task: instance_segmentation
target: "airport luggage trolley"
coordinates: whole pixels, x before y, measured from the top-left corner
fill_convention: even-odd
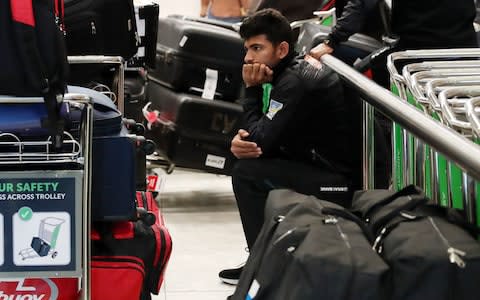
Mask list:
[[[403,69],[403,76],[406,81],[410,97],[415,101],[418,108],[428,116],[440,122],[446,126],[452,127],[440,105],[437,95],[444,89],[455,86],[465,88],[480,83],[471,75],[480,76],[480,61],[460,61],[439,61],[407,64]],[[436,198],[441,205],[462,208],[462,198],[461,169],[454,164],[447,161],[445,157],[426,145],[418,139],[412,137],[410,160],[414,166],[414,180],[417,185],[423,187],[429,197]],[[436,88],[428,90],[428,86],[433,80]],[[465,136],[466,132],[460,130],[459,132]]]
[[[480,49],[441,49],[439,50],[410,50],[393,53],[387,57],[387,68],[390,74],[391,80],[391,88],[392,92],[408,103],[427,113],[422,106],[422,103],[417,100],[410,89],[405,75],[412,71],[416,71],[415,67],[409,67],[401,68],[402,65],[435,60],[437,61],[456,60],[445,63],[461,63],[462,60],[474,60],[480,57]],[[403,188],[406,184],[426,182],[420,173],[415,171],[416,167],[415,157],[416,153],[421,153],[421,150],[416,150],[414,146],[417,141],[400,126],[394,123],[392,130],[392,141],[393,147],[392,156],[393,165],[392,172],[393,185],[396,190]],[[439,65],[430,65],[430,68],[436,69],[455,68],[455,66],[442,65],[443,62],[438,62]],[[435,112],[432,117],[439,120],[438,112]],[[440,162],[446,160],[441,155]],[[470,71],[460,70],[459,72],[465,73]],[[462,68],[461,64],[456,66],[458,69]],[[422,163],[422,159],[418,158],[418,163]],[[447,200],[444,199],[445,202],[451,202],[451,199]],[[415,182],[417,177],[420,182]],[[428,193],[429,188],[425,189]],[[463,74],[464,76],[469,74]]]
[[[41,133],[41,124],[32,124],[23,131],[18,131],[12,126],[12,132],[3,131],[0,134],[0,281],[4,282],[15,281],[21,286],[27,278],[51,278],[46,280],[62,278],[81,278],[81,299],[90,299],[90,223],[91,161],[91,155],[93,120],[93,104],[88,96],[77,94],[65,94],[63,106],[70,107],[74,106],[82,110],[79,139],[75,139],[68,132],[64,132],[62,149],[54,151],[51,139],[46,132]],[[44,106],[44,98],[22,98],[1,96],[0,106],[11,107],[29,112]]]

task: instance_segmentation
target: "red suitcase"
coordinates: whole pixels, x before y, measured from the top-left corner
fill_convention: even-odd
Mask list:
[[[164,272],[172,250],[172,240],[153,196],[150,192],[137,192],[136,197],[139,210],[139,220],[130,222],[120,222],[95,224],[92,234],[92,291],[91,300],[113,299],[118,300],[151,299],[151,293],[158,294],[163,280]]]

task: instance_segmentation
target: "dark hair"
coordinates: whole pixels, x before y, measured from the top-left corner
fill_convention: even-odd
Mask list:
[[[288,42],[291,52],[293,49],[293,33],[288,20],[277,10],[267,8],[269,9],[263,9],[246,18],[242,23],[240,30],[240,36],[245,40],[255,36],[265,34],[267,39],[275,45],[277,45],[284,41]]]

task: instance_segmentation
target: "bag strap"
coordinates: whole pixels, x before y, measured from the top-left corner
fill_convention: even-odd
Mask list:
[[[423,195],[423,192],[417,187],[413,185],[410,185],[406,187],[383,199],[379,201],[373,205],[366,211],[364,215],[368,217],[369,216],[382,207],[391,203],[397,199],[398,198],[409,195]]]
[[[391,211],[384,216],[379,219],[370,227],[373,234],[377,234],[380,229],[401,213],[406,211],[410,211],[418,207],[427,203],[429,199],[422,195],[406,195],[410,201],[399,207]]]
[[[404,211],[400,211],[396,216],[389,220],[388,224],[384,225],[377,235],[374,241],[372,246],[373,250],[380,254],[383,252],[383,242],[386,237],[392,231],[399,225],[402,223],[416,221],[424,218],[429,215],[417,212]]]
[[[35,24],[35,17],[33,3],[34,0],[10,0],[10,5],[13,22],[14,34],[19,56],[24,63],[24,67],[30,71],[25,72],[27,81],[37,90],[41,92],[47,109],[48,119],[41,124],[50,129],[54,144],[55,149],[60,148],[62,144],[63,130],[64,122],[61,121],[59,111],[61,99],[63,92],[62,87],[53,85],[48,75],[47,69],[40,54],[36,37]]]

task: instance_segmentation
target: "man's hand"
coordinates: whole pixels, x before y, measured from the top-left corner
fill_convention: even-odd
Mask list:
[[[327,45],[323,43],[321,43],[312,49],[310,51],[309,55],[318,60],[321,59],[319,58],[325,54],[330,54],[333,52],[333,48],[332,48]]]
[[[258,158],[262,153],[261,148],[257,146],[257,144],[253,142],[243,140],[250,135],[246,130],[240,129],[235,137],[231,140],[231,151],[234,155],[236,157],[240,159],[251,158]]]
[[[242,71],[242,76],[245,83],[246,87],[256,86],[265,83],[271,82],[273,78],[273,70],[268,67],[268,66],[264,64],[255,63],[253,64],[244,64]]]

